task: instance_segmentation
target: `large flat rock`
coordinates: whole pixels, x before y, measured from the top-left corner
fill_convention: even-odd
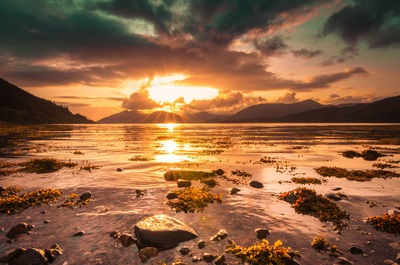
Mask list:
[[[155,216],[148,217],[137,223],[135,226],[134,232],[136,237],[139,242],[140,247],[155,247],[160,250],[172,248],[176,246],[181,242],[193,239],[197,237],[198,235],[194,229],[184,222],[174,218],[167,215],[153,215]]]

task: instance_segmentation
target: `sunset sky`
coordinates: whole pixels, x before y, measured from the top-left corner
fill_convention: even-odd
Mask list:
[[[0,76],[35,95],[66,105],[74,112],[78,112],[94,120],[119,112],[125,109],[144,111],[162,110],[193,112],[206,111],[217,113],[231,113],[251,105],[267,102],[281,102],[290,103],[310,98],[325,104],[336,104],[354,102],[367,102],[390,96],[400,95],[400,0],[361,0],[357,1],[327,0],[202,0],[38,0],[34,1],[6,0],[0,2]]]

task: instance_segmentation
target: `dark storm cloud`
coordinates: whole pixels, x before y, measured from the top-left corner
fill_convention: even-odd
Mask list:
[[[308,59],[313,58],[322,54],[323,54],[323,51],[321,50],[310,50],[302,48],[302,49],[293,50],[292,53],[295,57],[300,57]]]
[[[173,15],[171,11],[168,9],[174,1],[174,0],[165,1],[161,4],[156,6],[152,4],[147,0],[114,0],[110,2],[103,2],[99,3],[97,7],[100,9],[118,16],[129,18],[142,18],[153,23],[157,29],[161,33],[169,33],[169,30],[167,24],[171,19]]]
[[[354,2],[356,3],[347,6],[330,16],[324,26],[323,33],[325,35],[332,33],[336,33],[345,41],[354,47],[360,40],[365,40],[368,44],[370,48],[380,48],[400,43],[400,1],[396,0],[362,0]]]
[[[247,1],[239,0],[193,0],[191,6],[191,11],[193,18],[189,26],[195,36],[202,38],[207,38],[215,43],[222,44],[227,44],[235,38],[251,29],[258,28],[267,28],[273,25],[278,25],[285,22],[279,16],[280,14],[290,12],[292,16],[298,15],[300,13],[306,12],[313,8],[315,4],[322,4],[329,1],[301,0],[268,0],[270,1],[260,0]]]
[[[76,7],[72,1],[62,0],[56,2],[50,1],[0,1],[0,31],[2,35],[2,39],[0,45],[1,52],[7,54],[21,58],[40,58],[48,56],[52,56],[64,53],[73,53],[85,49],[104,47],[133,46],[152,45],[143,38],[129,33],[128,29],[120,22],[87,10]]]
[[[255,47],[263,54],[267,56],[279,55],[288,47],[280,36],[274,36],[262,42],[255,42]]]
[[[151,76],[178,73],[186,74],[190,77],[179,82],[196,86],[209,86],[224,90],[248,92],[281,89],[299,90],[325,88],[338,81],[351,77],[357,73],[345,73],[329,80],[330,74],[308,82],[287,80],[267,70],[267,62],[257,54],[229,50],[226,45],[236,38],[252,29],[268,30],[270,26],[276,26],[285,22],[280,14],[287,13],[294,17],[314,9],[322,1],[304,0],[241,1],[237,0],[190,1],[188,9],[191,13],[177,15],[172,7],[179,2],[165,1],[154,5],[155,1],[124,1],[120,0],[98,1],[38,0],[30,1],[0,1],[0,29],[2,33],[0,44],[0,69],[3,76],[19,85],[28,86],[90,85],[107,86],[115,86],[124,80],[140,79]],[[138,17],[154,25],[160,34],[156,36],[135,34],[130,24],[125,21]],[[271,37],[257,43],[265,54],[275,54],[285,48],[286,44],[278,37]],[[46,62],[47,58],[59,62],[59,66]],[[181,35],[175,34],[177,30],[183,31]],[[194,33],[188,39],[185,34]],[[177,18],[183,18],[177,25]]]
[[[310,77],[308,81],[299,83],[293,85],[293,89],[296,90],[307,90],[321,88],[327,88],[331,86],[331,85],[335,83],[349,78],[358,75],[366,75],[370,74],[368,71],[361,67],[355,67],[351,68],[348,68],[344,70],[346,71],[330,74],[326,74]]]

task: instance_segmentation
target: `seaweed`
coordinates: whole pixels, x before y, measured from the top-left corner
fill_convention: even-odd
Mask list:
[[[175,209],[176,212],[180,212],[182,211],[186,213],[203,212],[208,205],[208,204],[216,202],[221,203],[222,201],[222,195],[220,194],[216,195],[209,192],[209,190],[206,186],[200,189],[198,188],[189,187],[182,189],[172,190],[173,193],[177,194],[177,198],[167,201],[166,203],[170,208]]]
[[[2,195],[0,199],[0,213],[5,214],[13,214],[21,212],[27,208],[35,206],[39,206],[43,204],[47,204],[52,201],[56,201],[59,196],[61,195],[61,191],[53,189],[39,189],[26,194],[18,195],[21,189],[17,187],[8,187],[4,190],[7,192],[2,191]]]
[[[338,256],[338,252],[339,252],[338,248],[336,245],[332,245],[323,237],[325,236],[315,236],[311,244],[312,247],[318,251],[327,251],[329,255],[336,257]]]
[[[268,241],[264,239],[262,242],[258,242],[248,248],[239,246],[233,241],[231,241],[227,244],[225,252],[233,254],[234,256],[238,258],[244,263],[246,262],[250,264],[261,265],[276,265],[299,264],[293,260],[296,257],[301,257],[300,253],[296,251],[292,251],[290,247],[287,248],[282,246],[282,242],[280,240],[276,241],[273,245],[270,245]]]
[[[400,174],[391,171],[381,170],[355,170],[349,171],[343,168],[335,167],[327,167],[323,166],[315,169],[317,173],[325,177],[330,177],[345,178],[351,181],[369,181],[375,178],[381,178],[385,179],[389,178],[400,177]]]
[[[326,182],[326,180],[325,179],[321,179],[312,177],[294,177],[290,179],[295,183],[298,184],[322,184],[322,182]]]
[[[385,214],[381,216],[374,216],[367,218],[367,222],[371,224],[376,230],[390,233],[400,235],[400,214],[396,213],[392,213],[394,214]]]
[[[76,166],[78,164],[75,162],[63,162],[53,158],[37,158],[24,162],[14,163],[6,162],[2,162],[2,167],[7,169],[0,170],[0,175],[4,175],[6,176],[12,174],[21,172],[26,173],[35,173],[40,174],[54,172],[59,170],[64,167],[68,167],[71,168]],[[21,168],[14,168],[19,167]]]
[[[290,203],[297,213],[314,216],[314,217],[318,218],[321,222],[325,222],[329,221],[333,223],[335,230],[341,230],[345,225],[344,220],[349,220],[350,216],[347,212],[343,210],[330,199],[322,195],[318,194],[313,190],[305,188],[297,188],[295,190],[281,194],[280,199],[284,200]]]
[[[78,195],[74,193],[71,193],[64,202],[60,205],[58,207],[68,208],[72,209],[75,207],[79,207],[79,208],[87,204],[90,199],[83,200],[79,198],[78,199]]]

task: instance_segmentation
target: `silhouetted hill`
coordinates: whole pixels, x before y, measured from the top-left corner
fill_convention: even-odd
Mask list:
[[[231,116],[225,119],[233,122],[236,120],[255,119],[259,118],[276,117],[280,117],[292,114],[306,111],[316,109],[324,108],[326,106],[312,100],[306,100],[299,102],[290,104],[278,103],[272,103],[260,104],[249,107],[242,110]]]
[[[147,115],[136,111],[128,111],[126,110],[119,113],[108,116],[97,121],[97,123],[143,123],[144,121],[147,117]]]
[[[164,111],[158,111],[150,114],[144,121],[144,123],[187,123],[188,121],[182,117],[180,115]]]
[[[227,119],[230,116],[228,115],[221,115],[213,114],[208,112],[202,111],[204,112],[200,112],[192,114],[187,114],[184,116],[186,120],[187,120],[194,123],[203,123],[209,122],[211,121],[216,122]]]
[[[325,108],[307,111],[284,116],[285,117],[276,117],[240,120],[242,122],[289,122],[310,123],[314,122],[319,123],[349,123],[353,122],[356,123],[394,123],[400,122],[400,96],[396,96],[370,103],[363,103],[352,106],[344,107],[339,107],[333,106]]]
[[[99,123],[109,123],[107,124],[114,123],[187,123],[188,121],[184,118],[177,114],[172,113],[164,111],[160,111],[154,112],[150,114],[146,114],[135,111],[122,111],[122,112],[109,116],[97,121]]]
[[[0,121],[19,123],[28,123],[32,124],[43,123],[92,123],[94,122],[79,114],[72,114],[68,108],[57,105],[50,101],[35,96],[0,78]]]

